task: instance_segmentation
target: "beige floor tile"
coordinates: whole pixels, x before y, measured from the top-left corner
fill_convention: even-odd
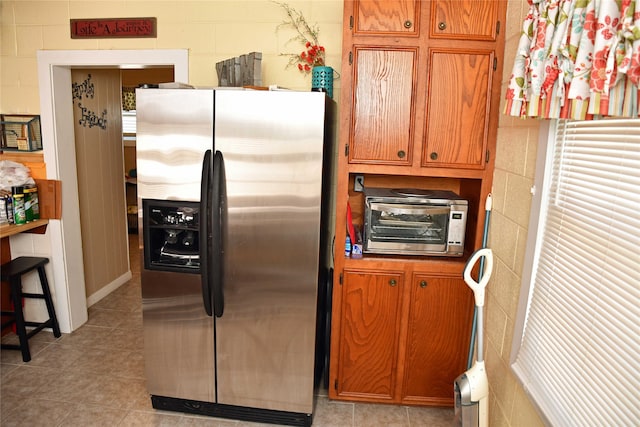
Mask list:
[[[112,331],[112,328],[88,325],[84,325],[70,334],[65,334],[60,341],[62,344],[74,345],[86,347],[99,347],[103,346],[102,344]]]
[[[66,417],[61,421],[60,426],[69,427],[111,427],[119,425],[126,416],[128,412],[117,409],[105,408],[104,406],[79,404],[69,411]]]
[[[2,383],[7,375],[11,372],[18,368],[19,364],[0,363],[0,383]],[[22,364],[22,362],[19,363]]]
[[[112,349],[122,349],[143,351],[143,333],[142,328],[128,329],[115,328],[106,336],[101,344]]]
[[[435,408],[410,407],[408,409],[410,423],[411,427],[448,427],[455,426],[454,409],[446,407],[442,408],[434,407]]]
[[[87,403],[99,405],[107,407],[125,410],[131,408],[135,401],[135,397],[146,392],[145,380],[134,378],[122,378],[110,376],[96,376],[94,380],[86,390],[86,397],[84,401]]]
[[[41,399],[24,399],[15,409],[15,410],[2,420],[3,427],[49,427],[59,425],[62,421],[74,408],[76,404],[68,403],[64,403]]]
[[[106,346],[102,347],[83,347],[75,345],[70,345],[70,347],[81,349],[84,355],[81,359],[77,360],[73,367],[74,370],[83,372],[89,375],[93,374],[104,375],[110,375],[112,370],[117,364],[117,351]]]
[[[313,420],[313,426],[320,427],[329,427],[354,426],[354,404],[332,401],[331,401],[326,397],[320,396],[317,397]]]
[[[181,420],[178,427],[240,427],[238,421],[215,418],[200,416],[194,416],[186,415],[181,418]],[[252,424],[252,427],[256,426],[256,424]]]
[[[142,351],[131,350],[113,349],[109,357],[104,359],[104,372],[115,377],[143,379],[144,381],[145,376],[144,367],[144,356]]]
[[[69,369],[58,373],[54,380],[47,383],[39,389],[35,396],[45,398],[62,402],[79,403],[87,402],[90,397],[87,392],[94,383],[98,375],[80,370],[76,369]]]
[[[121,319],[123,321],[115,328],[122,329],[142,329],[142,301],[138,310],[134,310],[128,313],[125,317]]]
[[[22,354],[20,350],[7,349],[3,349],[0,353],[0,359],[2,363],[17,364],[23,364]],[[32,358],[47,347],[51,343],[44,335],[41,339],[37,339],[39,334],[38,334],[28,340],[30,353]],[[2,342],[8,344],[20,344],[17,335],[11,333],[2,338]]]
[[[121,326],[125,326],[129,320],[128,316],[129,312],[121,310],[99,309],[93,306],[88,309],[89,314],[89,318],[86,324],[88,325],[104,327],[115,328]]]
[[[49,344],[41,351],[34,355],[29,363],[30,366],[40,366],[59,369],[66,369],[76,364],[86,353],[81,347],[54,343],[53,344]]]
[[[13,412],[23,403],[25,399],[22,396],[5,394],[0,396],[0,425],[4,425],[4,420],[12,416]]]
[[[159,427],[174,427],[179,425],[181,421],[181,415],[177,414],[175,415],[166,413],[137,411],[130,411],[122,421],[120,425],[124,426],[135,427],[139,426],[144,427],[150,426]]]
[[[29,340],[30,343],[37,342],[46,342],[48,343],[57,342],[62,338],[60,337],[55,337],[51,331],[47,329],[46,329],[39,332],[35,335]]]
[[[402,406],[378,404],[359,404],[354,406],[354,426],[359,427],[409,427],[409,422],[407,408]]]
[[[4,378],[0,387],[0,396],[21,396],[30,398],[36,395],[37,392],[48,384],[56,381],[60,373],[57,369],[51,368],[32,366],[24,364],[11,372]]]

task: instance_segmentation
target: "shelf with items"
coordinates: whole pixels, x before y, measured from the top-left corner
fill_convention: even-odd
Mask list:
[[[478,243],[476,239],[478,220],[483,220],[483,213],[480,209],[485,205],[480,202],[483,189],[483,181],[479,179],[474,179],[455,177],[436,177],[404,176],[376,174],[349,173],[346,186],[347,192],[345,199],[348,203],[352,213],[352,221],[358,229],[363,230],[365,213],[364,191],[355,191],[356,180],[366,188],[441,190],[450,191],[463,198],[468,202],[467,216],[465,234],[465,253],[471,254]],[[340,210],[344,209],[346,219],[346,201],[343,206],[337,206],[338,212],[338,221],[340,221]],[[345,237],[336,235],[336,244]],[[421,262],[428,262],[435,256],[429,256]],[[370,257],[370,254],[364,254],[363,257]],[[386,259],[394,255],[385,255]],[[400,259],[407,259],[403,254]],[[346,223],[343,229],[346,233]]]
[[[0,114],[0,133],[1,137],[0,146],[0,150],[15,151],[25,151],[29,152],[42,150],[42,139],[40,119],[40,115]]]

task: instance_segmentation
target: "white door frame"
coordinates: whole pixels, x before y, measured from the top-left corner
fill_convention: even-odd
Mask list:
[[[112,68],[141,68],[155,66],[173,66],[175,81],[188,83],[188,49],[174,50],[56,50],[38,51],[37,55],[43,149],[48,178],[62,181],[62,219],[50,221],[47,232],[50,240],[51,260],[53,276],[51,280],[55,295],[57,316],[62,333],[70,333],[88,320],[84,276],[76,166],[71,84],[71,68],[107,67]]]

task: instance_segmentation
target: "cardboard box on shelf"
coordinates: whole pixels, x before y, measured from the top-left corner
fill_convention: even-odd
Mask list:
[[[35,179],[38,190],[39,207],[40,213],[40,218],[45,219],[61,219],[62,208],[61,203],[61,191],[62,193],[61,181],[57,180]]]

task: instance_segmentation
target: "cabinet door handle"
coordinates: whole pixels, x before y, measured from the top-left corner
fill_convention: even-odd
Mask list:
[[[421,283],[419,284],[421,288],[426,288],[428,285],[427,281],[423,280],[419,282]]]
[[[447,24],[445,22],[442,22],[438,23],[438,28],[441,30],[445,30],[447,28]]]
[[[389,281],[389,285],[392,287],[394,287],[398,284],[397,283],[395,279],[390,279]]]
[[[438,153],[437,152],[434,152],[430,153],[430,156],[431,160],[437,160],[438,156]]]
[[[407,29],[410,29],[412,26],[413,25],[411,21],[410,20],[406,20],[404,23],[404,27]]]
[[[406,156],[406,152],[403,150],[399,150],[397,154],[400,159],[401,157],[401,159],[405,157]]]

